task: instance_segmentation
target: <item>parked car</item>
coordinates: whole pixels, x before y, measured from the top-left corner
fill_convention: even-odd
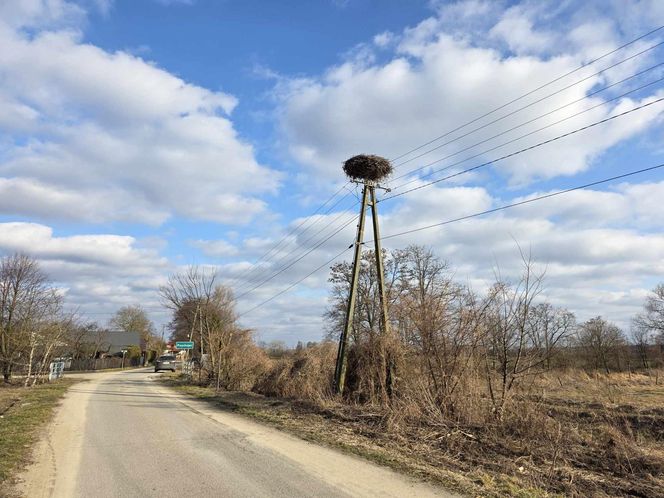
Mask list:
[[[170,370],[175,373],[176,367],[176,357],[172,355],[161,355],[155,362],[155,372],[159,372],[161,370]]]

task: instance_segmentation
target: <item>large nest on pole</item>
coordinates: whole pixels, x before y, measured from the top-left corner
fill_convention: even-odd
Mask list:
[[[365,155],[361,154],[353,157],[344,162],[343,169],[346,175],[352,179],[359,180],[363,180],[378,181],[386,177],[392,173],[393,168],[389,160],[379,156],[373,155]]]

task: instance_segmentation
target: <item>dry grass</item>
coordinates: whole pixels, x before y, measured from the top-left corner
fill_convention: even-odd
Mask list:
[[[235,392],[216,393],[206,388],[180,385],[179,389],[221,406],[258,419],[312,441],[316,441],[367,457],[377,462],[470,495],[493,496],[664,496],[664,386],[655,384],[653,377],[637,374],[588,375],[580,371],[565,371],[540,376],[515,394],[500,421],[478,416],[474,422],[451,421],[425,413],[406,400],[387,408],[371,405],[349,405],[320,396],[309,396],[307,401]],[[288,386],[293,376],[292,365],[284,365],[275,379],[277,385]],[[480,393],[475,393],[476,399],[469,400],[478,411],[484,409]],[[300,371],[321,372],[314,366],[301,361]],[[301,382],[287,388],[302,397]]]

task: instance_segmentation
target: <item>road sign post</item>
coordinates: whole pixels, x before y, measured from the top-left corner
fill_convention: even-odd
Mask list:
[[[194,348],[194,341],[177,341],[175,347],[176,345],[176,349],[191,350],[195,349]]]

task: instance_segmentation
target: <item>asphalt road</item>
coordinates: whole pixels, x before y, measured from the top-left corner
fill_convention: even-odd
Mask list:
[[[28,497],[268,497],[415,496],[452,496],[436,488],[420,483],[358,458],[312,444],[234,414],[213,409],[205,403],[184,397],[154,382],[154,373],[143,369],[92,375],[90,381],[75,386],[70,389],[51,426],[36,450],[36,461],[23,475],[22,493]]]

